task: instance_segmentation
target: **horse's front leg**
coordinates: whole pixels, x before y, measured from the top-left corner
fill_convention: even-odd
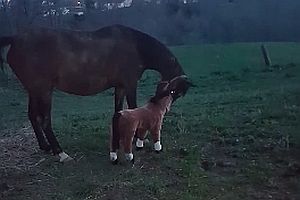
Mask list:
[[[137,96],[136,98],[137,82],[136,84],[132,84],[132,85],[127,87],[126,90],[126,98],[128,106],[129,109],[133,109],[137,107]]]

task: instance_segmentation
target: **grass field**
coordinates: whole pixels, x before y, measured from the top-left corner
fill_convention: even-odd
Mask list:
[[[27,118],[27,102],[26,95],[19,83],[9,76],[0,76],[0,199],[44,199],[80,200],[85,199],[110,199],[114,200],[129,199],[185,199],[189,200],[238,199],[300,199],[300,53],[300,43],[267,43],[273,66],[268,69],[264,66],[258,43],[242,44],[225,44],[194,46],[180,46],[171,48],[182,64],[185,71],[197,87],[190,89],[186,96],[175,102],[165,119],[162,134],[163,152],[159,154],[153,153],[151,139],[142,152],[135,152],[136,161],[134,166],[125,163],[115,166],[110,164],[108,154],[108,132],[113,109],[113,91],[109,90],[96,96],[82,97],[69,95],[59,92],[55,93],[53,108],[54,129],[64,150],[74,157],[76,161],[65,164],[58,163],[56,158],[39,151]],[[141,106],[153,93],[159,76],[152,72],[146,72],[140,82],[138,92],[138,102]]]

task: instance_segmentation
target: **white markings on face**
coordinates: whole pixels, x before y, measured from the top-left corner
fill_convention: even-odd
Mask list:
[[[113,161],[117,160],[117,153],[115,152],[110,152],[110,160]]]
[[[174,94],[176,92],[173,90],[169,93]]]
[[[137,137],[136,143],[136,147],[141,148],[143,147],[143,140],[141,140],[138,138]]]
[[[60,152],[62,153],[59,153],[60,160],[58,161],[63,162],[67,162],[73,160],[73,158],[69,156],[69,155],[64,152]]]
[[[129,154],[125,154],[125,157],[127,161],[129,161],[133,160],[133,154],[131,153],[127,153]]]
[[[158,142],[154,143],[154,147],[155,151],[161,151],[162,147],[161,143],[159,142],[161,141],[156,141]]]

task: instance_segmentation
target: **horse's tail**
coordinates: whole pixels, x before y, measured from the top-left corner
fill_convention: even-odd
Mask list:
[[[116,112],[113,116],[112,123],[112,151],[114,151],[115,152],[118,148],[119,150],[120,140],[120,135],[119,131],[120,133],[119,126],[119,119],[121,115],[121,113],[120,112]]]
[[[5,36],[7,37],[1,37],[0,40],[0,48],[7,46],[11,44],[12,44],[13,40],[13,37]]]
[[[4,63],[6,60],[5,55],[6,57],[6,54],[4,50],[4,47],[6,47],[12,44],[13,42],[13,37],[1,37],[0,40],[0,69],[2,69],[3,71]]]

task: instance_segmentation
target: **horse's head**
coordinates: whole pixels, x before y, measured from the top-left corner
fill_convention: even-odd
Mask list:
[[[169,81],[161,81],[157,86],[155,96],[153,96],[150,100],[151,102],[156,103],[158,102],[165,97],[171,95],[172,99],[172,103],[173,102],[180,97],[185,95],[190,86],[194,86],[187,78],[185,75],[180,76],[176,77]]]
[[[155,103],[156,103],[160,100],[167,96],[172,95],[170,94],[174,92],[175,91],[170,91],[168,87],[169,86],[169,82],[167,81],[163,81],[159,83],[156,89],[155,97],[154,95],[150,100],[150,102]]]
[[[156,95],[163,94],[171,94],[173,98],[173,102],[180,97],[185,95],[189,88],[195,86],[194,84],[193,84],[188,80],[186,75],[182,75],[174,78],[169,81],[161,81],[158,85],[156,91]]]

